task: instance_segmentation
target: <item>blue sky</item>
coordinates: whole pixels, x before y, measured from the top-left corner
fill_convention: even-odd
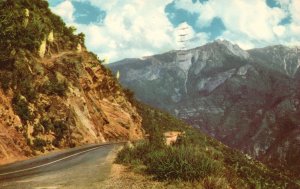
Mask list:
[[[180,40],[181,28],[186,28],[185,32],[187,33],[185,45],[189,48],[199,46],[217,39],[225,39],[237,44],[243,49],[247,49],[277,44],[292,45],[300,45],[300,0],[190,0],[48,0],[51,7],[52,11],[61,16],[68,25],[72,25],[77,27],[78,31],[86,34],[86,41],[88,49],[98,54],[100,57],[110,59],[111,62],[130,57],[141,57],[181,48]]]

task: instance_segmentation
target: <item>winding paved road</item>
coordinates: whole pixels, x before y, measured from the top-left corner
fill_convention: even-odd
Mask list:
[[[117,149],[119,148],[121,144],[107,144],[103,145],[90,145],[82,147],[66,150],[60,152],[52,153],[49,155],[36,158],[4,166],[0,166],[0,188],[3,189],[94,189],[101,188],[101,182],[109,176],[112,162]]]

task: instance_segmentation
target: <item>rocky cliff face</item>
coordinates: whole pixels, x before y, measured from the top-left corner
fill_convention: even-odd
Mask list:
[[[293,170],[300,171],[299,163],[300,147],[300,120],[299,71],[300,49],[281,46],[275,46],[245,51],[227,41],[218,41],[187,51],[174,51],[142,59],[127,59],[108,66],[115,72],[119,71],[121,83],[133,90],[138,98],[147,103],[166,110],[227,144],[232,147],[238,148],[251,155],[262,160],[281,166],[288,167]],[[184,60],[179,59],[182,55],[186,56]]]
[[[87,143],[103,142],[139,139],[143,137],[143,130],[141,126],[141,119],[134,106],[130,103],[126,94],[110,71],[104,67],[95,55],[86,51],[84,47],[84,34],[73,35],[73,28],[66,27],[59,17],[52,14],[49,9],[46,1],[28,1],[24,0],[14,1],[0,1],[1,17],[5,19],[0,24],[0,102],[0,163],[6,163],[25,158],[29,156],[50,151],[58,148],[71,147]],[[27,21],[24,27],[23,16]],[[43,50],[41,57],[41,46]]]

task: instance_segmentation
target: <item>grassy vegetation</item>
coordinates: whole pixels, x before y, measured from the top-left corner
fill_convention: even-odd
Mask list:
[[[140,167],[144,167],[143,171],[151,175],[160,180],[176,180],[198,182],[202,187],[207,189],[214,188],[267,188],[265,189],[274,188],[300,188],[294,181],[256,161],[238,151],[229,148],[217,141],[188,126],[179,120],[168,114],[140,103],[136,103],[139,112],[143,119],[143,127],[150,136],[147,140],[137,142],[133,147],[125,147],[118,155],[116,162],[129,165],[137,171]],[[165,146],[162,133],[170,130],[184,131],[186,134],[179,138],[175,144],[171,146]]]

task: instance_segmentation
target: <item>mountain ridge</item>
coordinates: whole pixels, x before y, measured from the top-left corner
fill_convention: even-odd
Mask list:
[[[299,171],[296,155],[300,153],[299,149],[299,120],[296,115],[300,113],[299,104],[299,90],[298,79],[300,56],[296,47],[292,48],[280,46],[278,54],[278,45],[261,49],[245,51],[226,41],[216,41],[187,51],[186,61],[180,62],[176,53],[181,51],[164,53],[144,60],[138,59],[126,64],[112,64],[108,65],[114,72],[118,71],[120,75],[120,83],[134,91],[138,99],[155,107],[161,108],[184,120],[188,123],[215,137],[231,147],[237,148],[259,159],[272,164],[287,167],[293,170]],[[271,51],[266,56],[266,51]],[[282,137],[286,134],[290,137]],[[280,60],[285,60],[285,64]],[[285,133],[281,136],[280,132]]]

